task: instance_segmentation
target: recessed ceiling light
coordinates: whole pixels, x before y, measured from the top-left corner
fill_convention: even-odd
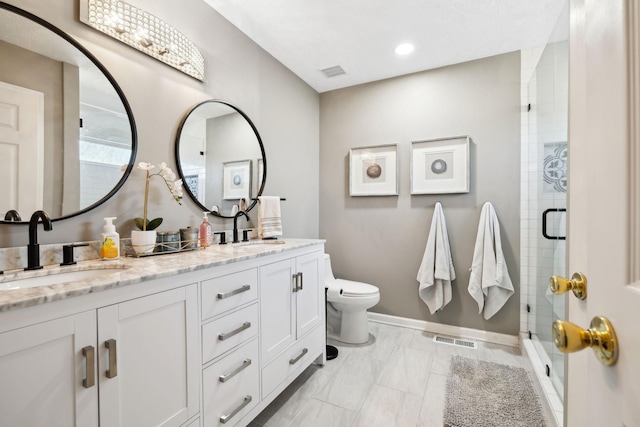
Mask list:
[[[406,55],[414,51],[414,45],[410,43],[405,43],[398,45],[395,49],[395,53],[398,55]]]

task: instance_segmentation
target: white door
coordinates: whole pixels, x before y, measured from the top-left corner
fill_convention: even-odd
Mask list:
[[[567,356],[566,424],[570,427],[599,427],[640,426],[640,294],[640,36],[640,0],[570,0],[571,10],[570,59],[570,99],[568,231],[569,272],[582,271],[588,279],[588,298],[583,301],[567,295],[569,320],[586,329],[594,316],[606,316],[616,330],[620,348],[616,365],[608,367],[598,362],[592,350],[588,349]]]
[[[100,425],[104,427],[116,426],[121,427],[155,426],[172,427],[180,426],[197,413],[199,406],[197,326],[197,285],[191,285],[98,309],[98,368]]]
[[[296,259],[296,270],[299,275],[298,284],[298,288],[295,293],[296,305],[296,338],[299,339],[314,328],[321,321],[324,311],[324,286],[321,286],[322,282],[323,272],[324,254],[320,252],[313,253],[301,256]]]
[[[0,212],[4,213],[12,208],[19,211],[25,221],[25,216],[43,207],[43,183],[44,117],[44,94],[36,91],[2,82],[0,82],[0,157],[6,167],[0,168],[0,181],[2,185],[0,192]]]
[[[21,426],[40,427],[57,426],[98,427],[98,390],[95,372],[96,311],[89,311],[75,315],[40,323],[0,334],[0,426]]]
[[[260,323],[262,363],[266,363],[296,340],[295,316],[294,277],[296,265],[294,259],[288,259],[260,267],[260,288],[261,312]]]

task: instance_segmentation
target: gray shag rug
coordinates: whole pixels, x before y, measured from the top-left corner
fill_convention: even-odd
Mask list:
[[[446,388],[446,397],[444,415],[444,427],[547,427],[542,407],[526,370],[522,368],[475,360],[459,356],[452,356]]]

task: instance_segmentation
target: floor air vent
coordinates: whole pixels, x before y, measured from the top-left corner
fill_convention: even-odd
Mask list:
[[[435,335],[433,339],[434,342],[462,347],[473,349],[477,349],[477,344],[473,341],[453,338],[449,337]]]

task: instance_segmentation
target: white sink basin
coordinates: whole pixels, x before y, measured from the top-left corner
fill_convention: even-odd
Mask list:
[[[21,289],[60,284],[102,277],[124,271],[127,267],[123,265],[101,265],[86,269],[76,270],[70,271],[63,268],[52,270],[40,270],[32,272],[20,272],[13,275],[9,274],[3,278],[0,275],[0,291],[4,290]]]

